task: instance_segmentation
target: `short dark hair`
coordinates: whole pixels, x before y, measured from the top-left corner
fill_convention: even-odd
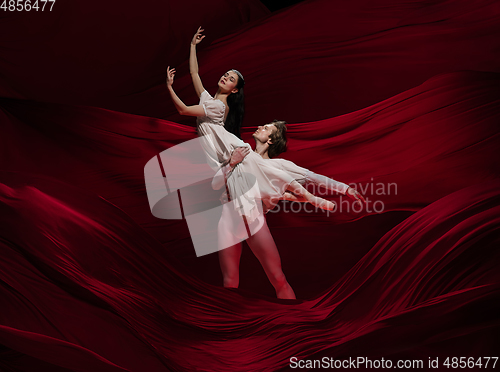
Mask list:
[[[269,147],[268,152],[269,157],[272,158],[279,155],[287,150],[287,140],[286,136],[287,128],[286,126],[287,122],[274,119],[276,120],[268,124],[273,124],[277,130],[273,132],[270,136],[272,143]]]

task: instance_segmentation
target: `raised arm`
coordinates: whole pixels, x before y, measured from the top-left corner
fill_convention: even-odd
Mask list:
[[[189,116],[205,116],[205,112],[203,106],[199,105],[188,106],[184,104],[180,98],[176,94],[173,89],[173,83],[175,74],[175,70],[173,67],[171,70],[169,66],[167,68],[167,76],[166,83],[172,100],[179,114]]]
[[[190,72],[195,90],[199,98],[204,90],[201,79],[199,75],[198,65],[196,53],[196,45],[200,43],[206,36],[201,34],[204,30],[200,27],[199,27],[191,42],[190,47],[190,55],[189,62]]]

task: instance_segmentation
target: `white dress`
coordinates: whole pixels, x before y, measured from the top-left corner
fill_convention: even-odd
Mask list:
[[[229,198],[235,202],[234,204],[240,215],[245,216],[250,224],[261,213],[258,209],[261,201],[264,213],[271,209],[279,202],[290,183],[294,181],[295,177],[262,158],[261,156],[251,151],[249,155],[230,172],[226,181]],[[224,128],[225,106],[223,102],[212,97],[208,92],[204,91],[200,97],[200,104],[204,107],[206,116],[197,118],[198,135],[203,137],[209,163],[216,172],[229,161],[232,153],[238,147],[251,147]]]

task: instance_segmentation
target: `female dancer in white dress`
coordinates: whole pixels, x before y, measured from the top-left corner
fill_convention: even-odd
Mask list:
[[[200,28],[193,38],[191,45],[190,62],[190,70],[196,92],[200,98],[200,104],[191,106],[186,106],[175,93],[172,86],[176,69],[167,68],[167,85],[172,99],[180,115],[196,116],[198,133],[206,139],[205,143],[212,147],[208,153],[214,154],[212,159],[217,168],[227,163],[236,147],[250,147],[237,137],[241,125],[242,115],[238,118],[231,117],[233,109],[231,104],[234,99],[242,98],[244,81],[242,75],[235,70],[228,71],[220,78],[218,91],[213,98],[204,88],[199,77],[195,46],[205,37],[200,34],[204,30]],[[295,180],[293,176],[272,166],[256,154],[250,154],[243,162],[236,167],[227,181],[228,190],[231,199],[238,200],[237,207],[241,215],[246,217],[250,224],[258,217],[257,203],[246,197],[257,179],[258,185],[259,199],[262,200],[264,211],[271,209],[282,199],[285,191],[291,192],[318,207],[328,210],[333,210],[335,206],[332,202],[312,195]],[[238,110],[237,106],[234,111]]]
[[[276,292],[278,298],[294,299],[295,295],[283,274],[278,251],[263,217],[258,202],[262,201],[264,212],[274,207],[281,199],[288,198],[286,192],[292,193],[297,199],[308,202],[322,209],[331,210],[335,209],[335,204],[327,200],[314,196],[299,184],[293,175],[264,160],[260,155],[251,151],[239,165],[234,167],[225,181],[229,197],[233,200],[237,214],[244,217],[247,230],[254,232],[247,240],[250,247],[261,263]],[[197,105],[186,106],[175,93],[172,86],[176,69],[167,68],[167,86],[174,104],[181,115],[196,116],[198,133],[205,139],[205,145],[209,147],[207,154],[212,154],[212,162],[218,170],[228,163],[234,150],[241,147],[251,148],[238,137],[243,114],[242,106],[238,107],[238,100],[242,104],[244,80],[242,75],[237,70],[230,70],[221,77],[215,97],[210,96],[203,86],[199,77],[195,46],[205,37],[200,33],[204,31],[200,27],[191,42],[190,63],[190,70],[194,86],[201,102]],[[243,226],[236,226],[235,212],[224,205],[219,231],[223,230],[220,236],[223,248],[237,244],[236,240],[227,237],[231,235],[238,235]],[[237,287],[238,283],[224,275],[224,287]],[[231,250],[223,249],[219,251],[223,273],[225,257]],[[252,193],[255,185],[258,185],[257,193]],[[231,217],[224,218],[225,213]]]

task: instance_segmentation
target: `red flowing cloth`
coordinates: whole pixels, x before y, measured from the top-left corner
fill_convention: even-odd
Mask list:
[[[272,15],[252,1],[230,5],[221,1],[210,5],[227,13],[211,13],[200,18],[182,13],[183,4],[165,3],[169,21],[161,25],[157,7],[145,10],[121,7],[121,17],[111,19],[112,1],[107,12],[93,12],[78,1],[42,18],[23,13],[5,19],[0,28],[13,30],[11,39],[2,39],[1,112],[0,241],[0,371],[64,371],[275,370],[288,367],[291,356],[299,359],[364,357],[402,359],[455,356],[494,356],[498,349],[500,289],[499,215],[500,207],[499,155],[500,83],[498,47],[500,9],[495,2],[354,2],[359,6],[312,0]],[[344,209],[330,215],[301,209],[289,214],[283,201],[278,212],[268,214],[268,222],[280,252],[285,273],[300,300],[277,300],[257,260],[245,249],[241,265],[241,290],[222,289],[217,254],[196,258],[185,221],[155,219],[150,213],[144,182],[144,164],[159,151],[196,137],[192,122],[176,116],[164,89],[164,64],[179,64],[176,91],[187,102],[196,100],[187,74],[186,45],[201,20],[213,25],[216,36],[235,31],[199,49],[203,81],[211,92],[224,64],[242,70],[247,81],[247,126],[259,125],[276,117],[299,123],[289,126],[289,151],[283,155],[300,165],[355,186],[384,212],[355,211],[337,195],[327,195]],[[22,48],[42,51],[47,74],[32,69]],[[133,33],[129,23],[150,28],[153,39],[125,39],[120,29]],[[90,36],[67,44],[73,31],[94,25]],[[21,24],[27,21],[42,26],[36,40]],[[95,52],[78,49],[84,43]]]

